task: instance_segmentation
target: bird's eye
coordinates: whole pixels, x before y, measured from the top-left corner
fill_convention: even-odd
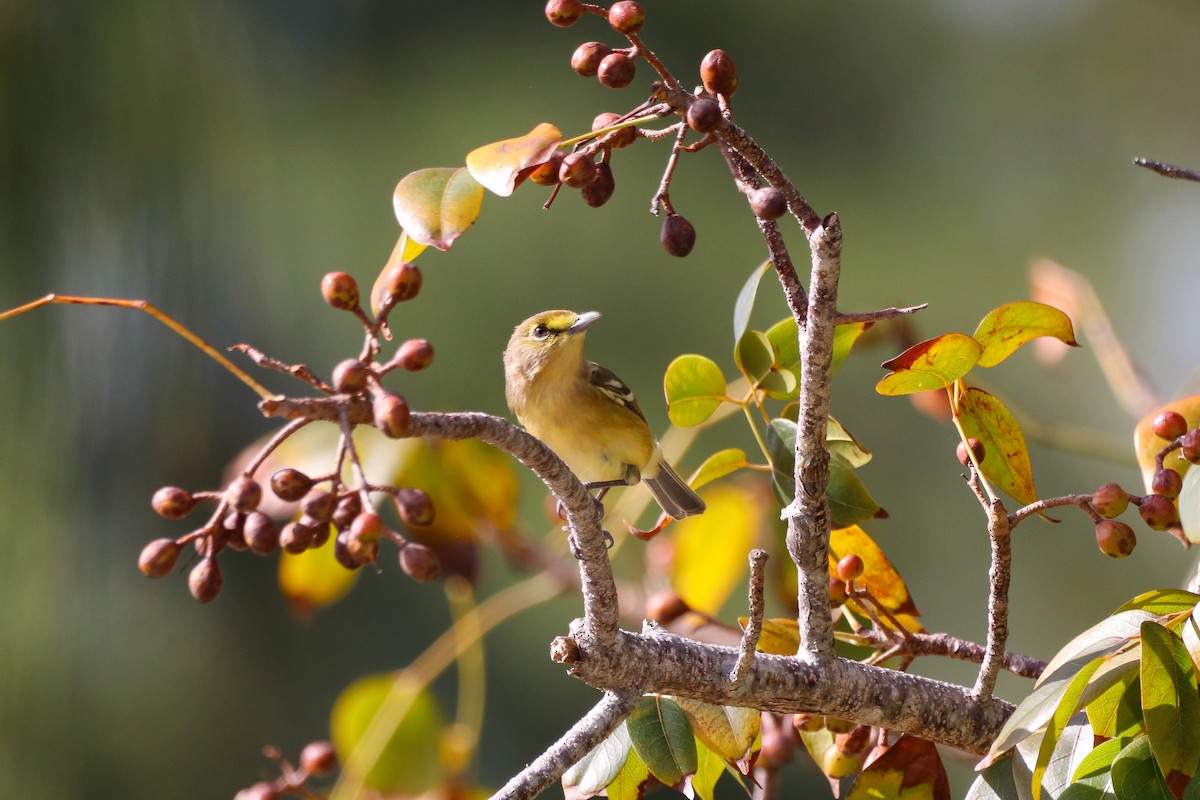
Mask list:
[[[550,332],[547,326],[543,324],[539,324],[533,329],[532,334],[534,338],[539,340],[547,338]]]

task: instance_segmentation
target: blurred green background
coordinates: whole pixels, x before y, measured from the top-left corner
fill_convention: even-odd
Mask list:
[[[643,66],[634,87],[618,94],[571,73],[567,59],[580,41],[614,38],[597,18],[563,32],[544,22],[540,2],[125,0],[0,0],[0,306],[11,307],[48,292],[148,298],[220,347],[241,341],[322,372],[359,347],[355,326],[323,305],[316,288],[325,271],[348,270],[368,285],[397,238],[389,194],[402,175],[420,167],[459,164],[467,151],[551,120],[570,135],[587,129],[595,113],[634,106],[649,79]],[[992,306],[1026,297],[1026,266],[1032,256],[1049,255],[1091,276],[1147,375],[1167,397],[1186,387],[1200,344],[1194,313],[1200,284],[1200,188],[1130,166],[1137,154],[1200,167],[1198,6],[1191,2],[924,0],[920,2],[648,3],[647,43],[688,82],[706,50],[723,46],[739,64],[738,120],[769,150],[820,212],[840,211],[846,235],[842,309],[931,303],[914,323],[921,336],[973,328]],[[146,540],[187,530],[155,517],[147,499],[163,483],[209,488],[247,440],[270,430],[244,386],[145,316],[125,311],[54,307],[0,325],[3,439],[0,553],[0,797],[187,798],[228,796],[270,771],[258,748],[270,742],[290,751],[324,734],[333,697],[356,675],[406,665],[446,623],[441,592],[403,579],[394,568],[364,578],[350,599],[303,625],[291,619],[274,586],[274,562],[245,556],[225,559],[226,591],[211,607],[194,604],[181,575],[153,582],[140,577],[134,561]],[[636,387],[653,422],[666,425],[658,386],[664,366],[681,351],[708,354],[732,370],[730,321],[734,295],[765,250],[715,151],[683,159],[671,197],[699,231],[695,252],[682,262],[664,255],[648,207],[667,149],[643,142],[615,157],[616,197],[599,211],[565,193],[547,214],[538,189],[486,200],[481,220],[448,254],[427,252],[423,295],[393,318],[399,336],[428,336],[439,354],[430,371],[402,381],[413,407],[505,412],[499,355],[515,322],[548,306],[603,310],[588,351]],[[951,430],[872,390],[893,344],[854,358],[836,381],[835,413],[877,457],[860,473],[893,518],[868,526],[905,575],[929,628],[983,639],[987,546],[978,510],[959,480]],[[1042,657],[1141,589],[1179,583],[1193,559],[1165,536],[1143,532],[1133,557],[1120,563],[1100,555],[1080,514],[1063,514],[1063,525],[1022,525],[1015,543],[1012,649]],[[489,705],[478,780],[498,787],[592,704],[595,694],[548,662],[546,645],[578,610],[571,599],[508,623],[488,639]],[[1123,446],[1132,430],[1085,349],[1046,374],[1023,352],[987,379],[1038,421],[1089,426],[1098,441]],[[1032,447],[1041,494],[1087,491],[1110,479],[1137,485],[1133,464],[1099,461]],[[921,661],[918,672],[969,682],[970,668]],[[759,323],[782,317],[783,303],[765,289]],[[487,559],[482,592],[493,591],[505,574]],[[1018,700],[1028,684],[1003,679],[1000,694]],[[526,506],[536,508],[544,490],[529,483]]]

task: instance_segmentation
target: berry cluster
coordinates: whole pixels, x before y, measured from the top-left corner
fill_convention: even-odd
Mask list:
[[[328,273],[321,282],[321,294],[329,306],[354,314],[365,328],[366,340],[361,355],[336,364],[327,384],[302,365],[284,365],[246,346],[237,347],[262,366],[283,371],[309,383],[325,396],[306,401],[323,405],[321,417],[338,422],[343,438],[332,471],[313,478],[294,468],[282,468],[269,477],[270,490],[283,502],[297,504],[298,515],[280,528],[272,518],[259,509],[264,489],[254,474],[281,443],[312,420],[308,417],[289,424],[261,449],[247,468],[222,491],[193,492],[174,486],[160,488],[151,499],[154,510],[165,519],[183,519],[203,500],[217,505],[205,524],[180,538],[160,538],[146,545],[139,558],[139,568],[148,577],[162,577],[174,570],[186,545],[192,544],[200,557],[189,573],[189,589],[196,600],[204,604],[219,596],[223,582],[218,556],[227,549],[269,555],[279,550],[294,554],[323,546],[333,536],[335,558],[349,570],[377,562],[381,540],[392,540],[398,547],[402,570],[417,581],[433,580],[441,569],[434,551],[387,527],[372,505],[372,493],[390,496],[399,519],[410,529],[427,528],[434,520],[434,506],[426,493],[415,488],[367,484],[350,435],[356,424],[372,424],[391,439],[409,436],[412,415],[405,398],[382,387],[380,379],[395,368],[418,372],[432,364],[433,348],[425,339],[409,339],[399,346],[391,360],[380,362],[381,339],[391,339],[386,318],[397,303],[414,298],[420,291],[423,276],[414,264],[402,263],[390,266],[380,280],[379,310],[374,320],[362,309],[357,281],[345,272]],[[356,479],[349,485],[343,477],[348,460]]]
[[[235,796],[235,800],[279,800],[288,795],[307,797],[317,796],[307,784],[311,777],[323,777],[333,772],[338,767],[338,758],[331,743],[327,741],[314,741],[305,746],[300,755],[298,768],[293,766],[274,748],[266,748],[264,754],[279,764],[281,776],[272,781],[261,781],[238,792]]]

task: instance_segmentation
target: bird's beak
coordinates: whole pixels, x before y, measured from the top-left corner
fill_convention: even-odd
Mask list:
[[[590,311],[578,315],[576,320],[567,330],[568,333],[573,334],[579,333],[587,329],[602,317],[601,312]]]

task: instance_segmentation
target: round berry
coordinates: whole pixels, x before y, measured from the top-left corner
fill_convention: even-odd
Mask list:
[[[309,491],[301,501],[300,507],[304,515],[317,522],[324,523],[329,523],[337,503],[337,497],[335,493],[323,489],[315,488]]]
[[[219,595],[223,585],[223,581],[220,568],[217,559],[212,556],[205,556],[194,566],[189,575],[189,590],[195,600],[201,603],[209,603]]]
[[[351,551],[349,543],[351,538],[348,530],[339,533],[335,540],[334,549],[334,556],[340,565],[349,570],[355,570],[362,566],[364,562],[359,562]]]
[[[857,554],[848,554],[839,560],[837,567],[837,573],[839,578],[844,582],[848,583],[861,577],[865,568],[863,561]]]
[[[423,282],[423,276],[419,267],[409,261],[391,265],[388,269],[383,280],[383,290],[396,303],[408,301],[416,297],[420,292]]]
[[[976,462],[981,464],[986,454],[985,448],[982,442],[978,439],[972,437],[968,439],[966,445],[960,440],[956,447],[956,458],[964,467],[971,463],[967,450],[967,445],[969,445]]]
[[[1101,552],[1113,558],[1123,558],[1131,554],[1136,545],[1136,535],[1130,526],[1122,522],[1111,520],[1104,520],[1096,525],[1095,534],[1097,545]]]
[[[831,577],[829,581],[829,588],[830,602],[831,606],[835,608],[844,604],[848,598],[847,587],[845,582],[839,578]]]
[[[1181,454],[1183,458],[1192,463],[1200,463],[1200,428],[1190,430],[1184,434],[1181,443]]]
[[[548,20],[555,26],[565,28],[575,24],[580,18],[583,12],[583,7],[580,0],[549,0],[545,7],[545,14]]]
[[[410,339],[402,344],[392,360],[408,371],[419,371],[428,367],[433,362],[434,351],[430,342],[424,339]]]
[[[317,532],[315,528],[297,521],[293,521],[286,524],[279,535],[278,544],[286,552],[294,555],[304,552],[313,546]]]
[[[343,496],[339,499],[331,520],[334,525],[340,530],[346,529],[352,524],[354,519],[362,512],[362,502],[359,494],[355,492]]]
[[[749,200],[752,211],[759,219],[768,220],[775,220],[787,213],[787,203],[782,193],[773,187],[763,187],[751,193]]]
[[[581,197],[589,207],[602,207],[612,196],[615,190],[615,183],[611,167],[607,162],[598,164],[595,178],[581,189]]]
[[[574,188],[582,188],[592,181],[597,175],[597,167],[591,156],[580,153],[572,153],[565,156],[560,167],[559,176],[560,180],[564,185]]]
[[[1153,419],[1151,427],[1156,436],[1165,440],[1171,441],[1187,433],[1188,425],[1186,419],[1177,412],[1168,410],[1160,413]]]
[[[636,72],[636,65],[634,59],[623,53],[613,52],[603,58],[600,62],[596,73],[599,81],[602,85],[612,89],[619,89],[628,86],[634,79]]]
[[[665,220],[660,233],[660,242],[668,254],[678,257],[686,257],[694,247],[696,236],[695,229],[689,221],[680,215],[671,212]]]
[[[390,393],[384,393],[375,398],[372,408],[375,425],[384,435],[390,438],[403,438],[409,434],[411,427],[411,414],[408,404],[402,396]]]
[[[582,43],[574,52],[571,59],[572,69],[582,76],[589,77],[597,75],[601,61],[612,52],[612,48],[600,42],[593,42]]]
[[[633,0],[621,0],[610,7],[608,13],[608,21],[615,31],[624,35],[635,34],[641,30],[645,22],[645,13],[641,5]]]
[[[440,562],[433,550],[424,545],[409,542],[400,549],[399,562],[402,569],[407,575],[417,581],[426,582],[436,579],[440,572]]]
[[[689,127],[699,133],[708,133],[716,129],[723,119],[719,104],[713,99],[700,99],[693,102],[688,108],[686,114],[686,121]]]
[[[1155,494],[1162,495],[1173,500],[1178,496],[1182,488],[1182,477],[1175,469],[1164,468],[1156,471],[1152,479],[1151,488]]]
[[[1139,502],[1139,513],[1145,524],[1153,530],[1166,530],[1179,521],[1178,513],[1175,505],[1171,499],[1161,494],[1151,494],[1143,497]]]
[[[238,512],[247,513],[256,509],[262,498],[262,486],[250,476],[244,475],[234,480],[227,489],[225,495],[231,507]]]
[[[273,520],[261,512],[255,511],[247,514],[243,526],[243,538],[248,548],[253,552],[259,555],[268,555],[274,552],[278,546],[279,538],[279,532]]]
[[[334,389],[338,392],[350,394],[356,394],[363,391],[366,387],[370,369],[361,361],[353,358],[343,360],[337,364],[332,372],[332,381]]]
[[[174,539],[162,538],[151,542],[144,547],[139,557],[138,564],[142,573],[148,577],[157,578],[167,575],[174,569],[182,549]]]
[[[635,141],[637,135],[635,127],[627,127],[611,133],[612,137],[607,144],[615,149],[627,147]],[[614,112],[603,112],[595,117],[591,129],[595,131],[615,125],[622,121],[621,116]]]
[[[156,491],[152,498],[152,507],[159,515],[167,519],[179,519],[184,517],[196,506],[196,501],[193,495],[186,490],[178,487],[166,486]]]
[[[700,71],[703,84],[705,88],[710,94],[730,96],[736,91],[738,84],[736,66],[725,50],[715,49],[706,54],[701,63]]]
[[[1092,494],[1091,504],[1094,510],[1103,517],[1110,519],[1117,517],[1125,511],[1129,503],[1129,496],[1123,488],[1113,482],[1101,486]]]
[[[324,276],[321,283],[321,295],[328,305],[339,310],[354,311],[359,305],[359,291],[357,283],[352,276],[344,272],[331,272]]]
[[[354,519],[350,527],[350,532],[352,536],[365,541],[377,540],[383,535],[385,528],[382,518],[373,512],[368,511],[358,514]]]
[[[689,607],[682,597],[670,590],[662,590],[651,595],[646,599],[645,614],[646,618],[663,625],[668,625],[689,611]]]
[[[553,186],[559,184],[559,174],[564,155],[561,151],[554,151],[546,161],[536,166],[529,174],[529,180],[538,186]]]
[[[275,472],[271,477],[270,482],[273,493],[279,498],[287,502],[294,502],[299,500],[312,488],[313,482],[307,475],[300,471],[292,468],[284,468]]]
[[[397,490],[393,497],[399,514],[404,523],[410,527],[418,528],[425,527],[433,523],[435,516],[435,510],[431,499],[424,491],[414,488],[402,488]]]
[[[338,761],[336,753],[331,743],[327,741],[314,741],[304,747],[299,758],[300,768],[311,775],[325,775],[330,773],[337,767]]]

